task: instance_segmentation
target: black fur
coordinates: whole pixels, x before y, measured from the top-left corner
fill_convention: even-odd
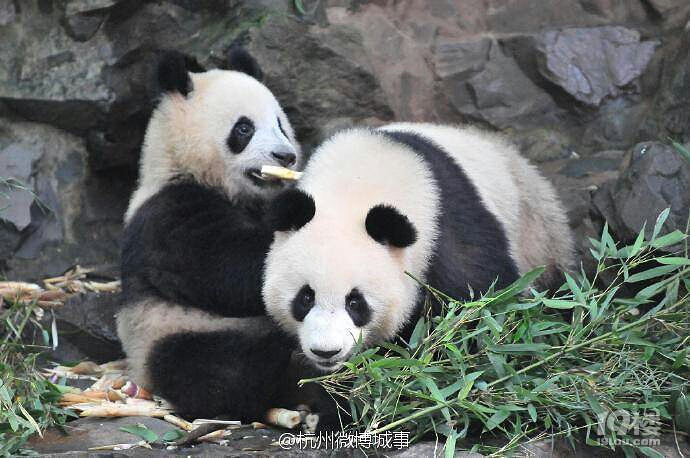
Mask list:
[[[412,245],[417,239],[416,229],[406,216],[390,205],[380,204],[372,208],[368,213],[365,220],[365,227],[367,232],[373,239],[382,244],[388,244],[395,247],[402,248]]]
[[[226,142],[231,152],[235,154],[241,153],[246,147],[251,140],[255,131],[254,122],[245,116],[241,116],[234,125],[230,133]]]
[[[277,117],[277,121],[280,132],[289,140],[290,139],[283,127],[281,122],[280,117]]]
[[[371,319],[371,309],[365,298],[357,288],[353,288],[345,298],[345,307],[355,326],[360,327],[365,326]]]
[[[154,383],[153,390],[172,403],[176,412],[186,418],[214,417],[220,415],[245,422],[262,421],[268,408],[278,406],[276,398],[285,385],[281,378],[288,367],[292,346],[289,340],[275,327],[267,325],[266,329],[247,331],[223,331],[200,333],[181,333],[168,336],[160,340],[153,348],[148,366]]]
[[[426,278],[427,283],[452,297],[460,300],[469,298],[468,284],[476,291],[486,290],[497,277],[496,288],[503,288],[518,278],[517,266],[510,255],[507,237],[501,224],[482,202],[476,189],[463,170],[441,148],[422,136],[407,132],[382,132],[383,135],[391,140],[408,146],[423,158],[430,167],[441,192],[438,225],[440,232],[436,242],[436,248]],[[415,324],[414,318],[401,334],[404,338],[408,338]],[[418,306],[416,317],[421,311],[422,301]],[[439,313],[437,307],[434,312]]]
[[[188,72],[203,72],[204,70],[195,59],[191,57],[176,51],[164,51],[158,59],[157,76],[160,87],[163,92],[178,92],[186,97],[193,88],[191,79]]]
[[[127,225],[124,232],[121,266],[124,300],[138,300],[143,297],[155,297],[225,316],[239,317],[265,314],[261,293],[264,260],[272,240],[272,234],[264,219],[263,202],[246,202],[240,205],[231,203],[222,193],[192,182],[182,181],[168,185],[144,203]]]
[[[291,304],[291,312],[295,320],[302,322],[312,308],[314,304],[315,297],[313,289],[308,285],[304,285],[295,296]]]
[[[274,231],[281,231],[298,230],[310,221],[314,217],[315,211],[315,204],[313,198],[301,190],[292,188],[283,192],[272,201],[269,212],[270,226]]]
[[[230,70],[237,71],[247,74],[260,81],[263,79],[263,73],[258,63],[241,45],[235,43],[230,46],[227,54],[228,58],[228,64],[227,68]]]

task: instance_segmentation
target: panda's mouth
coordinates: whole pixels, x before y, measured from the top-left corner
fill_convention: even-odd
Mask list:
[[[259,187],[281,187],[284,185],[283,181],[277,178],[264,175],[262,175],[260,169],[256,168],[252,168],[245,171],[245,176],[255,185]]]
[[[319,369],[324,372],[332,372],[338,369],[342,366],[344,361],[340,360],[330,360],[326,361],[322,360],[317,361],[312,359],[312,363]]]

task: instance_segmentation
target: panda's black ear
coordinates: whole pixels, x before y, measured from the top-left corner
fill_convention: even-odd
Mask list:
[[[238,43],[233,43],[230,47],[227,53],[227,68],[229,70],[238,71],[249,75],[260,81],[263,79],[263,73],[257,61]]]
[[[407,247],[413,244],[417,238],[417,233],[415,227],[409,219],[392,206],[383,204],[379,204],[370,209],[366,217],[365,224],[367,233],[377,242],[399,248]]]
[[[196,73],[205,71],[203,67],[192,57],[176,51],[169,50],[161,53],[158,59],[157,77],[160,87],[163,92],[178,92],[186,97],[193,88],[191,79],[188,72]]]
[[[285,191],[278,195],[271,203],[269,211],[269,224],[273,231],[285,231],[298,230],[310,221],[314,217],[315,211],[315,203],[312,197],[303,191],[298,189],[293,188]]]

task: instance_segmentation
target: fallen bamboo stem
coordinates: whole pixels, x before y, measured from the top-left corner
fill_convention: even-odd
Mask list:
[[[163,420],[164,420],[188,432],[193,430],[195,427],[193,424],[183,419],[171,414],[163,416]]]
[[[80,416],[85,417],[114,417],[137,416],[143,416],[163,418],[171,413],[169,410],[159,409],[153,402],[144,404],[143,403],[129,404],[125,404],[109,402],[102,402],[100,403],[93,403],[75,404],[70,407],[76,410],[80,410]]]

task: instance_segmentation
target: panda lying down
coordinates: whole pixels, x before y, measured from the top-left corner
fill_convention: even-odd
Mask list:
[[[276,233],[266,260],[263,293],[267,314],[299,342],[300,351],[321,371],[334,371],[346,362],[360,336],[366,346],[397,337],[408,339],[422,311],[424,299],[420,285],[404,272],[408,272],[454,298],[469,298],[468,284],[475,291],[485,290],[497,278],[497,288],[504,287],[535,266],[548,265],[539,286],[560,286],[560,270],[571,268],[572,240],[564,212],[551,186],[514,148],[499,137],[479,130],[428,124],[394,124],[376,130],[358,129],[341,132],[316,149],[295,189],[287,190],[273,201],[271,214]],[[321,416],[320,428],[339,428],[336,411]]]

